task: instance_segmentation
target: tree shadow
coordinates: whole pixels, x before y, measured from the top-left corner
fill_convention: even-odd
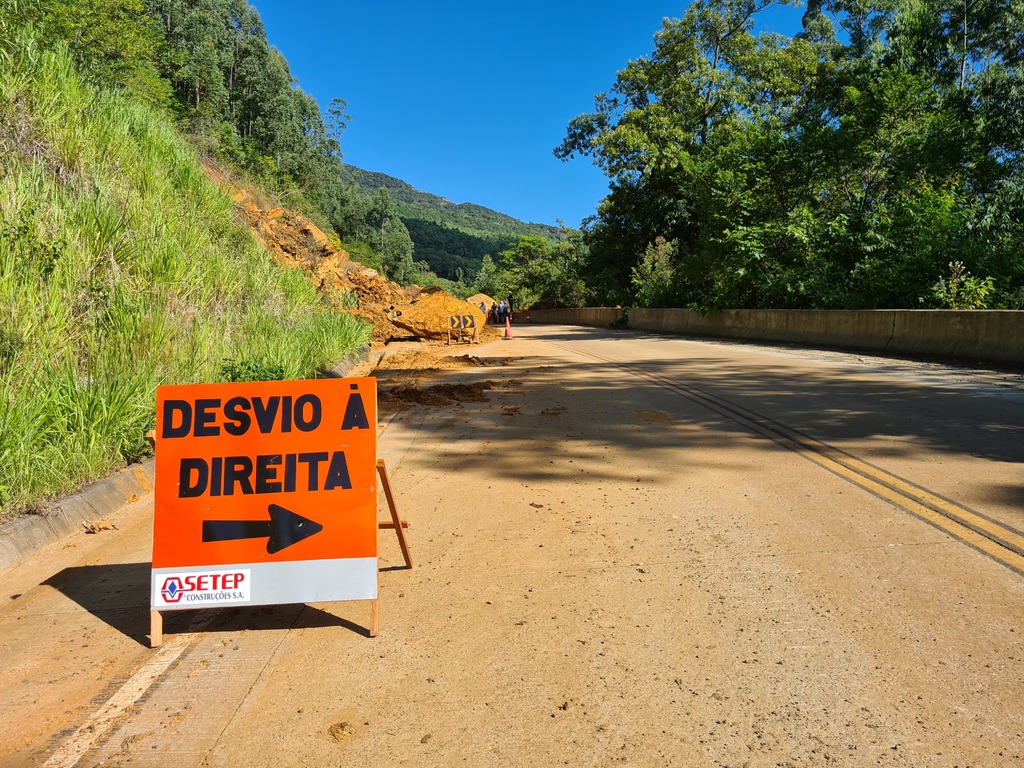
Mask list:
[[[679,347],[679,338],[581,328],[539,329],[534,339],[555,343],[552,356],[515,357],[513,378],[488,392],[488,402],[451,403],[442,414],[424,419],[421,405],[408,418],[418,432],[444,431],[445,447],[442,457],[412,451],[402,457],[404,466],[424,472],[447,471],[464,483],[480,472],[480,446],[487,446],[503,474],[525,484],[590,480],[638,485],[642,478],[625,475],[617,455],[638,451],[650,458],[642,482],[655,484],[733,458],[736,445],[773,452],[789,450],[773,440],[750,441],[751,432],[741,421],[701,404],[701,394],[823,442],[859,451],[870,441],[870,459],[881,464],[946,455],[1012,465],[1024,464],[1024,392],[946,376],[942,381],[910,371],[889,371],[837,360],[821,366],[765,354],[733,357],[717,343],[700,350]],[[650,357],[629,364],[587,356],[590,349],[605,357],[616,356],[613,346],[642,339],[655,342],[645,350]],[[991,483],[977,494],[1001,504],[1021,499],[1019,485]],[[485,366],[433,371],[447,381],[491,378],[495,369]],[[481,350],[480,357],[502,358],[501,345]],[[574,404],[586,401],[588,410],[578,412]],[[605,346],[578,346],[593,341]]]

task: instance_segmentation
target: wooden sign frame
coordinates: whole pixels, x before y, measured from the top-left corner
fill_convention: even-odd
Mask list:
[[[163,612],[235,606],[366,600],[371,603],[370,637],[378,634],[378,534],[381,528],[395,528],[406,566],[413,567],[403,528],[409,524],[399,518],[385,464],[375,457],[377,441],[376,379],[322,380],[158,387],[158,428],[148,435],[157,455],[151,607],[151,646],[158,647],[163,641]],[[379,488],[383,487],[392,518],[387,522],[378,521]]]

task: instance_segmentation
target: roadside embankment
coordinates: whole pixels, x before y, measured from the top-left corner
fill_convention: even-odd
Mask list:
[[[896,354],[921,355],[1004,364],[1024,364],[1024,311],[997,310],[725,310],[702,315],[694,310],[631,308],[627,325],[631,329],[687,335],[769,342],[808,344]],[[606,327],[623,313],[620,308],[537,309],[516,314],[519,322],[554,323]]]
[[[83,524],[88,531],[88,521],[106,518],[152,490],[154,481],[154,460],[151,458],[125,468],[72,494],[49,503],[37,513],[25,514],[0,524],[0,572],[25,558],[33,555],[44,546],[67,536],[76,530],[81,534]]]

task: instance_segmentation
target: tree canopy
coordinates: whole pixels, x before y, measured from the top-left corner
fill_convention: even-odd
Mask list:
[[[763,0],[695,0],[682,18],[664,21],[651,56],[628,63],[607,92],[596,97],[594,111],[571,120],[557,157],[589,156],[610,178],[612,191],[585,226],[589,255],[585,271],[591,297],[599,301],[657,301],[673,306],[718,307],[867,308],[949,305],[938,286],[954,274],[991,281],[987,306],[1021,306],[1024,275],[1021,178],[1024,13],[1010,0],[890,0],[809,0],[797,37],[754,33],[755,15],[773,3]]]

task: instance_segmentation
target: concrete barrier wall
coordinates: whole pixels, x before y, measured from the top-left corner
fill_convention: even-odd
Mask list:
[[[943,310],[868,310],[864,311],[766,310],[727,310],[701,315],[693,310],[632,308],[629,312],[629,328],[686,335],[772,342],[795,343],[899,354],[922,355],[986,362],[1024,365],[1024,311],[980,310],[965,311]],[[520,313],[525,322],[558,323],[605,327],[621,315],[621,310],[613,308],[543,310]]]
[[[607,328],[612,321],[621,316],[623,310],[616,308],[568,308],[562,309],[528,310],[515,313],[515,321],[520,322],[549,323],[587,326]]]

